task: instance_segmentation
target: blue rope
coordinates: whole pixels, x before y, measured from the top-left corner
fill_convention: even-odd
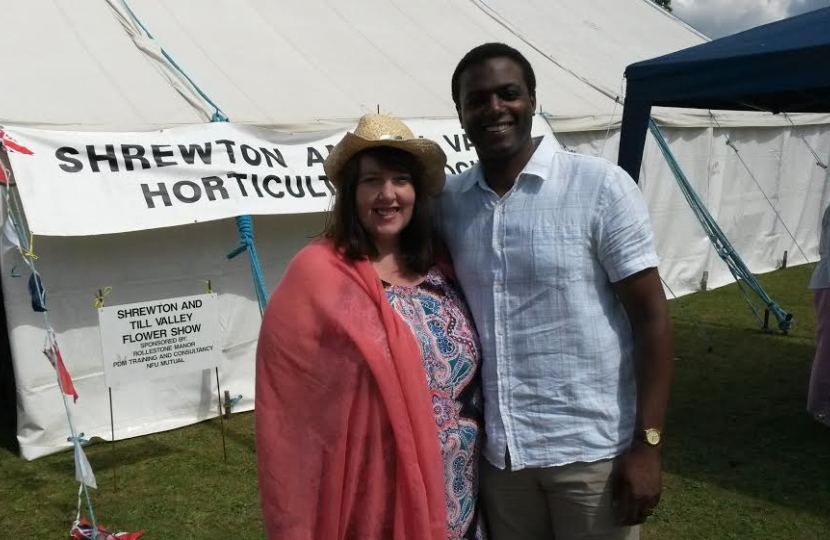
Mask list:
[[[737,253],[722,230],[706,208],[703,202],[694,190],[671,151],[660,130],[653,119],[649,119],[649,128],[675,177],[683,194],[719,255],[726,264],[740,286],[740,280],[744,281],[747,285],[767,307],[777,320],[779,329],[785,333],[789,331],[795,322],[793,316],[778,305],[766,292],[755,276],[748,268]],[[754,308],[748,298],[744,295],[754,313]]]
[[[255,289],[261,315],[263,314],[267,303],[267,291],[254,240],[252,217],[250,215],[236,217],[236,221],[240,239],[240,245],[228,254],[226,258],[231,259],[246,251],[248,252]],[[161,52],[165,59],[185,78],[204,100],[212,106],[215,110],[211,118],[211,122],[228,122],[229,118],[221,110],[218,106],[186,73],[164,49],[160,47]],[[146,27],[131,9],[126,0],[121,0],[133,19],[147,35],[151,39],[156,40]]]
[[[215,110],[212,121],[228,121],[227,117],[221,110],[209,97],[187,74],[164,49],[163,47],[159,47],[164,58],[185,78],[204,100],[210,104]],[[156,41],[153,36],[133,11],[126,0],[122,0],[122,2],[132,18],[141,28],[151,40]]]
[[[227,254],[227,258],[231,259],[246,251],[248,252],[254,285],[261,315],[264,314],[265,308],[268,300],[264,278],[259,261],[254,239],[253,224],[252,219],[250,215],[236,217],[237,228],[239,232],[240,240],[239,246]]]

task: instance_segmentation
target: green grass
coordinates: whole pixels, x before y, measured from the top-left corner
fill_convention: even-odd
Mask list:
[[[733,286],[672,301],[676,338],[676,365],[664,460],[666,487],[662,504],[642,533],[644,540],[739,539],[766,540],[813,540],[830,538],[830,431],[809,419],[803,409],[813,350],[814,315],[807,284],[811,269],[802,267],[763,276],[762,280],[769,293],[796,316],[797,326],[789,336],[758,333],[753,317]],[[224,463],[219,420],[178,430],[116,443],[114,451],[110,444],[94,444],[86,450],[98,477],[99,489],[93,493],[98,520],[116,530],[145,530],[147,540],[226,539],[245,540],[263,538],[255,475],[253,415],[235,414],[225,425],[228,461]],[[12,432],[0,429],[0,537],[30,540],[63,539],[74,515],[77,493],[71,452],[27,462],[15,457]],[[113,483],[117,471],[118,490]]]
[[[810,267],[799,267],[761,276],[767,292],[796,317],[796,328],[788,335],[758,333],[754,318],[734,286],[685,297],[672,303],[676,342],[675,374],[667,428],[667,444],[664,457],[665,489],[663,502],[643,535],[645,539],[751,539],[814,540],[830,538],[830,431],[810,419],[804,410],[808,380],[814,351],[814,312],[811,295],[806,288],[811,272]],[[706,334],[714,350],[707,354]],[[699,326],[690,321],[690,313],[698,320]]]

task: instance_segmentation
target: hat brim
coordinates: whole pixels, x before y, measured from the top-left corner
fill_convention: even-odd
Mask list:
[[[422,166],[424,173],[424,187],[427,194],[433,196],[440,194],[445,184],[445,167],[447,159],[445,153],[437,143],[431,140],[422,138],[401,140],[394,139],[368,140],[349,132],[344,137],[332,150],[324,162],[324,170],[330,182],[337,188],[342,184],[341,172],[344,165],[356,154],[368,149],[380,147],[391,147],[407,152],[414,156]]]

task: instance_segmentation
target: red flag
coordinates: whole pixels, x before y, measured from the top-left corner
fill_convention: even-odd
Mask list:
[[[145,531],[111,533],[98,524],[97,536],[93,534],[93,528],[86,518],[82,518],[73,528],[71,535],[71,540],[91,540],[96,537],[99,540],[138,540],[143,537]]]
[[[20,144],[2,130],[0,130],[0,143],[5,147],[7,151],[15,152],[27,155],[33,155],[32,150]]]
[[[78,395],[75,389],[74,384],[70,375],[65,367],[61,354],[57,345],[55,342],[53,349],[48,349],[43,351],[46,356],[52,365],[58,372],[63,392],[67,395],[73,396],[73,401],[76,402],[78,398]]]

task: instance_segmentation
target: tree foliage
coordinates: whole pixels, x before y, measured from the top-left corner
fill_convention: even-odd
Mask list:
[[[671,1],[672,0],[653,0],[655,3],[664,9],[669,12],[672,12]]]

